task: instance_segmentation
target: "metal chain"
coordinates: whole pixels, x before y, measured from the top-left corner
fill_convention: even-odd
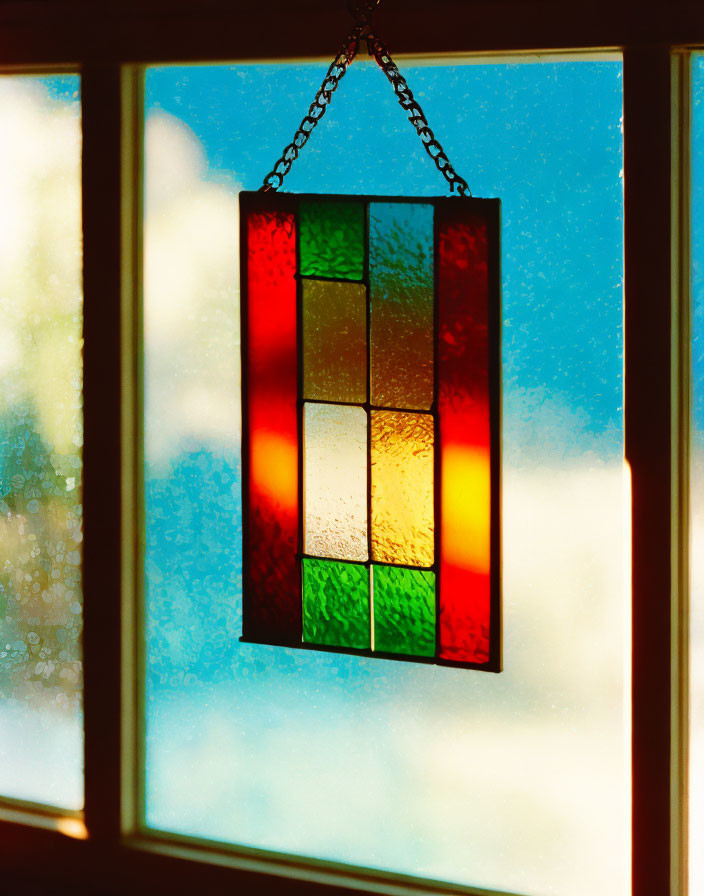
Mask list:
[[[400,104],[407,113],[409,121],[413,125],[427,152],[439,171],[449,184],[451,193],[457,193],[462,196],[471,197],[472,193],[465,179],[456,173],[441,145],[430,128],[423,112],[406,81],[393,61],[387,48],[380,38],[367,29],[366,37],[369,50],[393,87]]]
[[[357,54],[361,34],[364,29],[363,24],[358,24],[353,29],[330,67],[316,96],[292,141],[285,149],[272,170],[265,178],[260,191],[278,190],[282,185],[284,179],[318,122],[323,116],[340,81]]]
[[[350,2],[350,9],[357,17],[358,21],[328,71],[307,114],[291,142],[285,149],[273,169],[265,178],[260,191],[278,190],[313,130],[323,116],[340,81],[357,54],[360,40],[365,38],[369,51],[390,82],[402,107],[419,136],[428,154],[450,186],[450,192],[471,198],[471,191],[466,181],[455,171],[443,149],[430,128],[424,114],[407,83],[394,63],[386,46],[379,37],[372,33],[369,19],[373,9],[380,0],[368,0],[360,3]]]

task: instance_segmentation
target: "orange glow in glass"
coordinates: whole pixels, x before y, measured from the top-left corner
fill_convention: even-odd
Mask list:
[[[490,355],[489,340],[488,229],[484,215],[457,205],[438,208],[438,344],[437,348],[441,486],[441,547],[439,587],[439,655],[444,659],[481,664],[489,662],[491,650],[491,431],[489,374]]]
[[[301,640],[300,574],[298,560],[298,429],[297,406],[297,347],[295,217],[282,203],[265,209],[257,197],[241,209],[246,217],[246,250],[243,254],[243,287],[246,291],[246,349],[244,363],[246,415],[243,435],[245,464],[250,468],[244,479],[248,490],[245,520],[243,635],[249,639],[297,643]]]
[[[444,442],[442,449],[442,517],[441,532],[443,561],[447,564],[482,575],[488,575],[490,570],[490,517],[487,510],[490,504],[490,458],[488,450]]]

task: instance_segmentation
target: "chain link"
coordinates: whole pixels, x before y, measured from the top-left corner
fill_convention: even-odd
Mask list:
[[[366,37],[369,50],[391,84],[402,108],[406,111],[409,120],[418,134],[428,154],[450,186],[450,191],[465,197],[471,197],[472,193],[465,179],[456,173],[441,145],[430,128],[423,112],[406,81],[393,61],[387,48],[380,38],[367,29]]]
[[[337,56],[331,64],[310,108],[294,136],[293,140],[285,149],[272,170],[265,178],[260,191],[278,190],[282,186],[284,178],[288,173],[314,128],[323,116],[340,81],[357,54],[361,35],[364,27],[361,23],[354,27]]]
[[[428,154],[449,185],[451,193],[471,198],[471,191],[466,181],[455,171],[441,145],[430,128],[423,112],[406,81],[393,61],[386,46],[379,37],[372,33],[368,18],[379,0],[369,0],[358,4],[358,21],[331,65],[316,96],[292,141],[285,149],[273,169],[265,178],[260,191],[278,190],[313,130],[323,116],[340,81],[357,54],[360,40],[366,40],[368,49],[391,84],[401,105],[419,136]]]

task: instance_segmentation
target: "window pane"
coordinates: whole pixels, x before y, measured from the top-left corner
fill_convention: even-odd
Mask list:
[[[297,127],[323,77],[327,64],[207,66],[151,69],[147,71],[145,270],[145,401],[147,696],[146,821],[149,826],[254,847],[498,889],[537,894],[622,894],[628,889],[630,812],[628,650],[630,626],[622,412],[623,382],[621,62],[568,60],[557,64],[402,65],[440,140],[477,196],[500,196],[503,204],[503,434],[504,669],[500,674],[241,643],[240,415],[237,191],[255,190]],[[319,127],[286,180],[287,191],[428,197],[447,191],[375,64],[360,60],[352,66]],[[312,640],[356,638],[368,630],[366,582],[360,564],[329,560],[304,564],[304,624]],[[380,602],[375,637],[390,651],[423,654],[434,631],[431,574],[415,571],[404,578],[374,564],[370,600]],[[321,204],[311,209],[306,239],[307,276],[359,280],[359,226],[351,210]],[[288,449],[267,455],[269,443],[297,444],[295,425],[275,418],[276,389],[296,389],[294,366],[282,377],[265,364],[260,378],[267,464],[267,476],[277,476],[297,456]],[[457,479],[483,480],[481,451],[475,463],[456,464]],[[398,626],[402,613],[414,616],[413,644],[403,641]],[[262,576],[287,575],[269,554],[261,559]],[[293,345],[289,302],[277,333]],[[345,630],[328,610],[345,596]],[[397,606],[401,585],[414,603]]]
[[[0,795],[76,810],[83,806],[82,740],[81,587],[82,306],[80,77],[74,75],[57,77],[0,76],[0,313],[2,324],[0,331]]]
[[[691,528],[690,558],[691,566],[690,634],[690,797],[690,849],[689,853],[690,893],[694,896],[704,893],[704,856],[700,847],[704,833],[704,54],[694,54],[692,62],[692,79],[693,83],[691,220],[692,258],[692,401],[691,434]]]

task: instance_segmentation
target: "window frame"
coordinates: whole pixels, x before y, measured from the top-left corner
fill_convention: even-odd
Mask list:
[[[85,824],[90,836],[85,842],[61,833],[60,818],[49,810],[0,799],[0,866],[24,881],[39,854],[52,879],[90,889],[110,869],[116,893],[138,880],[217,893],[227,886],[275,886],[276,892],[482,893],[486,891],[232,847],[139,829],[143,798],[138,770],[144,718],[139,672],[144,666],[140,611],[143,498],[140,476],[141,354],[141,192],[143,117],[143,65],[154,63],[331,57],[351,22],[342,1],[308,0],[295,6],[276,0],[259,9],[218,0],[127,3],[110,2],[95,9],[76,0],[10,1],[0,6],[0,66],[6,72],[79,71],[82,77],[84,284],[84,595]],[[632,701],[633,823],[632,892],[645,896],[687,892],[687,695],[689,339],[689,48],[704,44],[704,17],[695,15],[685,0],[658,3],[651,18],[627,0],[556,12],[551,0],[435,1],[431,15],[422,0],[386,0],[378,12],[378,26],[396,54],[530,54],[620,50],[624,59],[625,451],[632,478]]]

